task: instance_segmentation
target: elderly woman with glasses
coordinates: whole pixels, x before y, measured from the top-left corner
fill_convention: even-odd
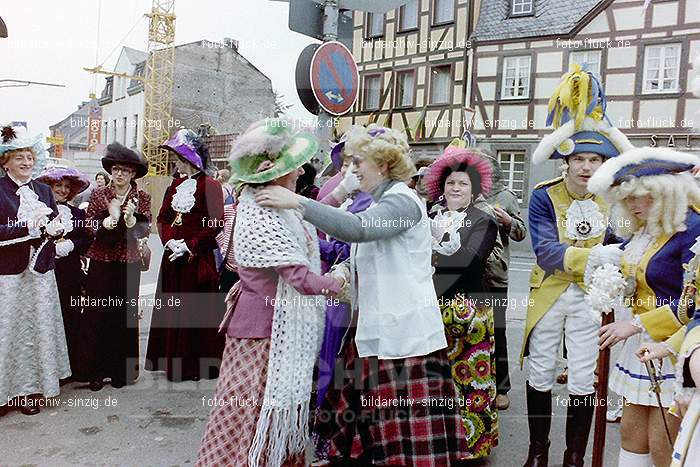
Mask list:
[[[151,216],[151,196],[137,187],[135,180],[147,174],[147,164],[141,155],[117,143],[111,143],[101,164],[112,175],[112,183],[92,192],[86,220],[93,230],[95,239],[87,253],[90,263],[87,280],[84,307],[85,338],[87,347],[85,376],[90,382],[90,389],[96,391],[102,389],[104,378],[110,378],[112,386],[118,388],[135,382],[139,372],[139,353],[138,300],[142,261],[141,242],[149,236]]]

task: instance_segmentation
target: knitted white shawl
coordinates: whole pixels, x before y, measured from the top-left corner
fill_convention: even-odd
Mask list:
[[[249,466],[281,466],[288,455],[304,453],[308,437],[309,404],[315,363],[321,342],[324,320],[325,301],[319,296],[303,296],[280,276],[275,299],[267,377],[263,403],[249,455]],[[308,266],[312,272],[320,273],[320,265],[318,241],[315,229],[308,223],[302,220],[300,213],[294,210],[279,210],[260,207],[254,200],[255,189],[246,187],[240,197],[234,236],[234,247],[236,260],[241,267],[262,268],[296,265]]]

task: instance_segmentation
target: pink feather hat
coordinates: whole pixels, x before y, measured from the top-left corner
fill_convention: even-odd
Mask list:
[[[423,181],[423,185],[433,200],[437,200],[444,192],[444,174],[449,169],[454,169],[462,165],[466,165],[476,171],[480,178],[480,193],[486,195],[490,192],[493,185],[493,173],[491,165],[486,158],[484,154],[476,150],[453,146],[448,146],[444,151],[442,155],[435,160],[430,166],[429,171]]]

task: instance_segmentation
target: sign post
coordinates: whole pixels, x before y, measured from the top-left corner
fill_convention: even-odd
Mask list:
[[[324,43],[340,41],[344,43],[348,52],[352,51],[352,11],[356,10],[374,13],[384,13],[406,4],[411,0],[310,0],[322,7],[323,21],[323,27],[321,37]],[[320,144],[320,154],[316,162],[322,166],[329,160],[330,149],[329,144],[334,124],[334,116],[331,112],[342,104],[349,102],[350,95],[337,94],[328,80],[320,83],[317,90],[312,84],[312,88],[321,108],[319,109],[316,135]],[[301,23],[313,24],[317,23],[316,15],[320,13],[321,8],[310,8],[309,0],[272,0],[290,2],[290,29],[312,37],[319,38],[317,29],[309,30],[308,26],[299,25],[301,17]],[[359,85],[355,82],[354,96],[344,112],[335,114],[340,115],[350,110],[356,99]],[[339,85],[346,80],[341,76],[333,76],[333,80],[337,81]],[[344,27],[349,29],[350,44],[345,38]],[[303,52],[297,65],[298,73],[302,63]],[[325,99],[336,101],[332,104],[327,101],[328,107],[324,106]],[[319,71],[319,80],[321,75],[327,76],[326,72]],[[341,35],[339,39],[339,24],[344,25],[340,29]],[[355,64],[355,78],[357,81],[357,69]],[[317,91],[327,89],[319,95]],[[304,91],[298,90],[301,97]],[[345,13],[350,13],[349,20]],[[321,47],[315,53],[320,53]],[[305,108],[311,107],[305,103]]]

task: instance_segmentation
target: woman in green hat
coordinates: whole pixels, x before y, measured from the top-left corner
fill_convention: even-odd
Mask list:
[[[467,434],[459,414],[459,404],[447,352],[447,343],[432,277],[431,256],[432,238],[425,203],[406,183],[415,172],[405,134],[397,130],[372,125],[365,127],[356,126],[349,130],[344,150],[352,159],[352,170],[358,178],[361,190],[372,195],[374,202],[366,211],[351,213],[302,197],[283,187],[271,186],[257,193],[257,202],[264,206],[289,209],[288,214],[300,215],[329,235],[353,244],[347,273],[353,319],[341,351],[345,372],[338,371],[318,415],[316,428],[319,435],[330,442],[330,457],[333,461],[355,465],[447,465],[468,456],[466,440]]]
[[[266,119],[253,124],[236,142],[231,154],[232,181],[238,182],[240,192],[234,235],[234,248],[240,280],[229,292],[227,317],[221,325],[226,331],[226,344],[214,399],[202,401],[212,408],[199,452],[197,465],[244,465],[257,466],[304,465],[304,453],[308,439],[308,419],[314,367],[322,336],[326,301],[322,296],[340,293],[342,280],[320,275],[319,244],[315,228],[303,220],[299,212],[261,207],[255,197],[265,186],[279,186],[293,191],[303,166],[317,153],[318,144],[311,134],[295,131],[291,122],[278,119]]]

